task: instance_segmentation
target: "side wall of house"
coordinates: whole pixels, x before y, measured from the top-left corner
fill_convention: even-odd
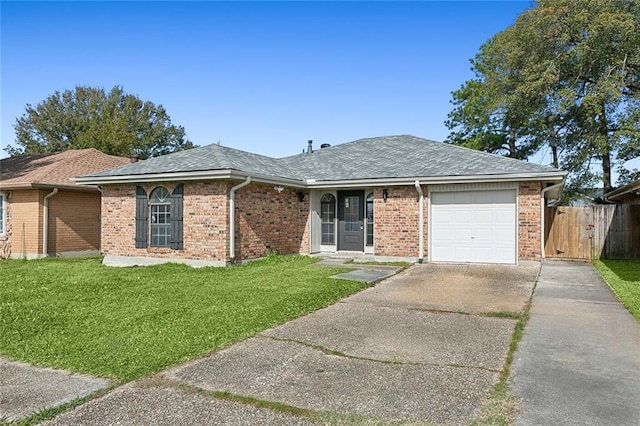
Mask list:
[[[46,191],[34,189],[27,190],[15,190],[11,191],[11,258],[34,258],[42,256],[42,228],[43,198]]]
[[[108,185],[104,187],[102,198],[102,226],[101,249],[104,254],[119,256],[170,258],[224,262],[229,258],[228,241],[228,194],[232,184],[225,181],[216,181],[212,182],[184,182],[183,209],[183,250],[173,250],[163,247],[135,248],[136,185]],[[159,184],[142,184],[148,196],[157,186],[163,186],[171,193],[178,183]]]
[[[61,190],[49,199],[48,228],[48,255],[55,255],[71,252],[94,251],[99,250],[100,242],[100,226],[101,198],[99,192],[90,192],[68,191]]]
[[[301,192],[304,196],[302,202],[298,197],[299,190],[292,188],[285,188],[279,192],[272,185],[252,184],[236,192],[236,258],[240,260],[257,258],[265,256],[273,251],[283,254],[304,253],[309,253],[309,193]]]
[[[518,254],[519,260],[533,260],[538,261],[542,260],[541,247],[542,230],[541,223],[541,194],[542,186],[541,182],[520,182],[518,194]]]

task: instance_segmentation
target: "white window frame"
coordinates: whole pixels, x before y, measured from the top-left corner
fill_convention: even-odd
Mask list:
[[[149,247],[166,248],[171,247],[171,194],[165,187],[159,186],[152,190],[149,196]],[[168,206],[168,223],[156,224],[153,220],[154,215],[153,208],[156,206]],[[169,234],[164,236],[168,238],[166,245],[162,245],[154,244],[153,234],[154,228],[158,228],[163,227],[168,228]],[[152,199],[154,193],[161,188],[167,192],[166,198],[161,202],[153,202]]]

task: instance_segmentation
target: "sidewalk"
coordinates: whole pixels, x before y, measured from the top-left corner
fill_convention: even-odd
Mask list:
[[[543,265],[532,303],[530,319],[518,348],[512,372],[511,394],[521,399],[521,413],[515,425],[561,424],[566,425],[640,425],[640,325],[622,305],[591,264],[579,262],[546,261]]]

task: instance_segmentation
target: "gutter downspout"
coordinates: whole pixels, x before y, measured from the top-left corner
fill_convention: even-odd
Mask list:
[[[545,258],[545,204],[546,206],[545,200],[545,196],[546,192],[551,191],[549,190],[560,188],[564,185],[564,181],[559,183],[552,185],[543,189],[541,193],[541,259],[544,260]]]
[[[419,195],[419,252],[418,263],[423,263],[424,251],[424,195],[419,180],[416,180],[414,185]]]
[[[247,176],[245,181],[231,188],[229,194],[229,240],[230,258],[229,262],[232,264],[235,263],[235,195],[236,191],[247,185],[251,182],[251,177]]]
[[[48,212],[49,199],[58,193],[59,188],[54,188],[51,193],[46,195],[43,200],[43,241],[42,254],[46,257],[48,254],[47,245],[48,247],[48,226],[49,210]]]

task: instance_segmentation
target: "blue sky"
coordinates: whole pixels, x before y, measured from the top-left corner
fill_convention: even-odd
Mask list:
[[[321,143],[337,144],[365,137],[409,134],[442,141],[449,134],[443,122],[451,108],[451,93],[472,77],[469,61],[488,38],[512,24],[520,13],[533,4],[529,1],[318,2],[1,2],[1,94],[2,148],[14,143],[13,123],[24,113],[26,104],[37,104],[53,93],[82,85],[109,88],[120,84],[126,92],[164,106],[175,124],[184,126],[189,139],[200,146],[220,141],[223,145],[276,157],[298,154],[310,138],[317,148]]]

